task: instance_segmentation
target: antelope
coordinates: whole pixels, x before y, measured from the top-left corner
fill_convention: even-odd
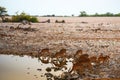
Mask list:
[[[74,55],[74,59],[76,60],[77,59],[82,55],[83,51],[81,50],[80,50],[76,51],[76,53]]]
[[[103,56],[102,52],[98,58],[98,62],[101,63],[103,63],[108,62],[108,61],[110,57],[106,55],[107,56]]]
[[[66,49],[62,49],[58,52],[55,52],[57,53],[53,56],[56,58],[62,58],[66,57]]]
[[[85,62],[87,58],[88,61],[89,57],[88,59],[89,55],[87,54],[83,54],[79,57],[79,61]]]
[[[77,63],[73,64],[72,68],[69,72],[69,73],[76,72],[80,74],[84,74],[83,73],[85,70],[84,66],[80,63]]]
[[[40,50],[42,51],[38,50],[38,56],[47,57],[52,55],[49,51],[49,49],[47,48],[44,49]]]
[[[95,64],[99,61],[97,61],[97,57],[96,56],[92,56],[91,58],[90,56],[90,60],[92,65],[97,65]]]
[[[91,60],[90,62],[89,55],[87,54],[83,54],[79,57],[78,62],[82,64],[83,64],[84,67],[88,69],[92,69]]]
[[[96,62],[97,61],[97,57],[95,56],[91,56],[93,57],[90,57],[91,62]]]
[[[47,19],[49,20],[38,22],[41,23],[50,23],[50,19]]]
[[[81,61],[79,62],[84,61],[86,60],[84,59],[87,59],[89,55],[87,54],[81,54],[80,52],[80,55],[76,55],[75,60],[74,58],[75,63],[77,61]]]
[[[65,23],[65,20],[60,21],[56,20],[55,23]]]
[[[76,59],[74,64],[73,62],[73,67],[71,71],[69,72],[75,71],[79,71],[84,72],[86,68],[87,69],[91,70],[92,68],[91,62],[89,58],[89,55],[87,54],[81,54],[77,60]]]
[[[26,20],[21,20],[23,21],[19,24],[18,25],[16,29],[21,29],[20,26],[20,25],[24,25],[29,24],[27,25],[32,25],[30,21]]]

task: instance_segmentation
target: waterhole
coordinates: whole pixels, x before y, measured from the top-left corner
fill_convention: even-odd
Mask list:
[[[8,55],[2,55],[4,54],[0,55],[0,80],[47,80],[48,77],[53,76],[59,76],[64,72],[68,71],[68,70],[71,66],[72,65],[71,62],[68,61],[66,65],[66,69],[64,68],[59,69],[56,67],[55,66],[55,65],[50,62],[48,63],[42,63],[41,60],[40,60],[37,58],[33,58],[29,56],[24,56],[20,57],[22,56]]]

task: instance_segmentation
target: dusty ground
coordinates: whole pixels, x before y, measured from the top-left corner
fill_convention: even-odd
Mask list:
[[[120,57],[120,17],[82,17],[84,18],[78,17],[65,17],[67,18],[61,17],[39,17],[39,20],[42,21],[49,19],[51,20],[51,23],[32,23],[32,25],[20,25],[19,28],[17,28],[20,23],[0,23],[0,53],[3,54],[11,54],[28,55],[37,56],[39,50],[46,48],[49,48],[51,53],[55,54],[58,51],[64,48],[65,49],[67,49],[67,55],[74,55],[77,50],[82,49],[84,54],[85,52],[91,56],[94,55],[98,56],[101,52],[102,53],[105,55],[109,55],[111,60],[110,64],[107,67],[106,65],[107,69],[103,66],[104,68],[100,70],[106,70],[106,73],[101,73],[102,75],[107,76],[107,70],[109,70],[110,76],[114,78],[120,78],[119,74],[120,72],[120,61],[119,63]],[[65,20],[66,23],[55,23],[55,20]],[[111,69],[110,67],[111,65]]]
[[[20,23],[1,23],[0,26],[0,47],[1,51],[5,50],[6,51],[12,51],[16,52],[18,51],[22,53],[23,52],[32,52],[37,53],[35,52],[39,49],[48,48],[52,51],[50,52],[54,52],[61,49],[62,48],[66,48],[68,52],[68,54],[72,54],[76,52],[76,50],[81,49],[86,53],[96,55],[100,53],[111,54],[119,54],[120,52],[120,18],[118,17],[97,17],[75,18],[77,17],[71,18],[72,17],[65,18],[61,18],[47,17],[41,18],[40,16],[40,22],[41,20],[43,21],[48,19],[52,19],[51,20],[52,23],[32,23],[32,25],[20,25],[21,28],[24,28],[22,29],[10,29],[10,27],[12,27],[16,28]],[[55,20],[64,20],[67,22],[65,23],[55,23]],[[36,29],[32,31],[30,30],[23,30],[25,28],[29,28],[27,27],[35,28]],[[88,23],[83,23],[86,22]],[[4,37],[3,35],[4,33]]]

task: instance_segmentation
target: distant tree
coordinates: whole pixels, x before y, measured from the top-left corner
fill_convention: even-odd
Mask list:
[[[53,17],[55,17],[55,14],[50,15]]]
[[[98,15],[100,14],[96,13],[92,16],[100,16]]]
[[[2,20],[3,23],[5,18],[5,17],[7,14],[6,8],[0,6],[0,17]]]
[[[82,16],[87,16],[87,13],[85,11],[81,11],[79,16],[84,17]]]
[[[107,16],[114,16],[114,14],[109,12],[108,12],[104,15]]]
[[[118,13],[113,16],[120,16],[120,13]]]
[[[74,17],[74,14],[70,15],[73,17]]]

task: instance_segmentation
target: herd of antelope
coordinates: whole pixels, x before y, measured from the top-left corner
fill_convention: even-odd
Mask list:
[[[30,21],[24,20],[18,25],[27,25],[25,24],[31,25],[32,23]],[[38,22],[41,23],[50,23],[52,21],[49,19],[47,20]],[[65,20],[60,20],[62,21],[58,20],[55,20],[55,23],[65,23]]]
[[[87,69],[88,70],[92,70],[95,68],[93,68],[94,66],[104,64],[109,62],[110,57],[107,55],[103,55],[103,53],[102,53],[98,56],[90,56],[87,54],[83,54],[83,51],[81,50],[77,50],[75,54],[71,55],[72,56],[67,55],[66,50],[67,49],[62,49],[59,51],[55,53],[51,53],[49,49],[48,48],[44,48],[46,49],[38,50],[38,57],[41,62],[45,64],[46,64],[50,63],[56,67],[60,68],[64,68],[67,69],[67,68],[66,66],[68,61],[66,60],[72,58],[72,61],[71,61],[73,65],[71,69],[68,70],[68,72],[73,73],[73,72],[82,73]]]

